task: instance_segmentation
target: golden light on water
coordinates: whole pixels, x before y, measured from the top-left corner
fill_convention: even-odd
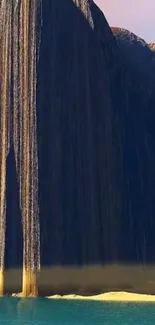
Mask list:
[[[38,207],[38,168],[37,145],[36,114],[36,75],[37,53],[36,34],[37,12],[37,0],[30,0],[14,1],[0,0],[0,7],[0,81],[1,85],[0,96],[0,188],[0,287],[0,294],[3,294],[3,283],[4,265],[5,243],[6,205],[6,161],[10,146],[10,138],[14,148],[16,164],[16,169],[19,183],[20,193],[20,208],[22,213],[23,231],[23,296],[37,295],[37,273],[40,267],[40,237]],[[13,79],[13,90],[12,99],[10,90],[12,86]]]

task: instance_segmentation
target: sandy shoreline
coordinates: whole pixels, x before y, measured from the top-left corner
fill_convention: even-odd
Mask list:
[[[74,300],[81,300],[100,301],[108,301],[115,302],[113,301],[124,302],[155,302],[155,295],[150,295],[133,293],[123,292],[107,292],[109,293],[104,293],[99,295],[91,296],[70,295],[63,295],[65,296],[56,295],[50,296],[45,298],[51,299],[55,299]]]

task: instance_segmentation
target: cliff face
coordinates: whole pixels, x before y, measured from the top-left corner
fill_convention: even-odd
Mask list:
[[[39,166],[39,199],[41,238],[41,264],[81,264],[129,261],[136,262],[154,261],[155,199],[155,118],[154,114],[155,92],[149,77],[130,62],[119,47],[103,14],[93,2],[65,0],[44,0],[42,4],[42,16],[40,30],[41,39],[39,52],[37,94],[38,144]],[[16,264],[21,262],[19,258]]]
[[[116,140],[113,128],[113,110],[110,96],[109,73],[105,54],[93,28],[93,18],[88,6],[84,13],[71,1],[60,1],[43,3],[43,15],[42,36],[38,74],[38,121],[39,143],[40,197],[41,234],[42,238],[41,250],[43,263],[67,263],[74,264],[79,263],[98,262],[102,260],[116,259],[119,251],[119,243],[118,232],[119,224],[117,220],[122,208],[120,204],[121,178],[117,178],[120,168],[120,155],[114,143]],[[90,17],[87,21],[86,16]]]
[[[123,186],[123,194],[121,198],[121,202],[123,211],[122,217],[118,218],[121,225],[119,235],[121,242],[120,255],[119,259],[127,261],[154,261],[154,255],[151,248],[154,243],[153,235],[155,223],[154,222],[154,184],[155,176],[153,167],[155,154],[154,137],[155,139],[154,124],[155,118],[154,114],[155,92],[155,88],[149,73],[139,68],[135,61],[129,60],[130,52],[126,56],[122,46],[114,47],[115,40],[111,38],[110,44],[114,43],[109,65],[113,62],[113,69],[109,69],[110,77],[110,83],[112,106],[115,111],[115,131],[119,129],[119,141],[122,160]],[[96,30],[103,45],[104,35],[104,30],[103,17],[101,11],[94,5],[96,12],[96,20],[98,23]],[[103,48],[108,49],[108,53],[110,53],[108,45]]]

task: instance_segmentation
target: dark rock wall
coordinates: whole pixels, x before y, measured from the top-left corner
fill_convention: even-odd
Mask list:
[[[43,13],[42,38],[40,52],[38,83],[38,121],[39,143],[40,197],[41,235],[41,250],[43,263],[61,263],[65,264],[88,263],[96,263],[102,260],[116,259],[119,249],[119,242],[118,233],[119,223],[118,218],[121,208],[119,204],[120,192],[120,180],[117,176],[120,162],[116,160],[115,140],[112,125],[113,113],[110,99],[109,76],[105,58],[100,43],[90,25],[78,8],[70,1],[63,2],[59,0],[57,3],[49,1],[49,6],[43,4]]]
[[[153,250],[154,244],[154,237],[153,235],[155,226],[154,217],[154,182],[155,176],[154,167],[155,147],[154,143],[155,137],[154,126],[155,118],[154,114],[155,92],[155,88],[148,74],[143,73],[143,68],[140,72],[139,67],[131,63],[128,58],[130,53],[126,57],[121,47],[117,49],[111,36],[111,42],[105,42],[107,51],[110,55],[109,71],[110,75],[110,83],[112,106],[115,111],[115,132],[119,130],[120,135],[119,140],[122,157],[123,185],[123,194],[122,198],[123,212],[123,216],[121,220],[121,227],[120,231],[121,245],[119,259],[127,261],[154,261],[154,255]],[[105,20],[100,10],[94,5],[96,16],[96,30],[101,42],[105,41],[105,37],[104,30]],[[113,44],[113,50],[110,51],[109,44]],[[112,70],[110,63],[114,63]],[[110,39],[110,30],[109,32],[109,41]]]
[[[155,118],[154,114],[155,92],[149,79],[129,62],[121,51],[103,15],[94,3],[90,4],[89,21],[71,0],[44,0],[42,4],[42,25],[40,29],[41,40],[39,54],[37,92],[38,142],[39,168],[39,200],[41,235],[41,265],[62,264],[87,264],[113,262],[154,262],[155,234]],[[14,243],[12,254],[16,254],[13,263],[8,252],[6,258],[8,266],[21,263],[21,250],[22,246],[20,218],[16,218],[20,236],[15,238],[12,231],[8,233],[9,243]],[[16,216],[20,215],[17,204],[13,209],[10,202],[17,201],[12,191],[12,195],[8,190],[8,210],[7,217],[11,226],[11,211],[16,211]],[[94,23],[94,28],[90,25],[90,21]]]

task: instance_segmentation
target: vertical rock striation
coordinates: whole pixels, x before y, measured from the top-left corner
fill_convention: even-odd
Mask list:
[[[113,109],[110,96],[110,84],[109,73],[106,61],[106,55],[103,51],[94,29],[90,23],[93,19],[88,5],[76,7],[73,1],[42,1],[42,24],[39,66],[38,67],[38,99],[37,103],[39,150],[39,173],[40,195],[41,237],[42,263],[67,263],[71,264],[97,262],[104,260],[117,260],[119,249],[119,216],[123,212],[120,203],[122,189],[121,184],[121,167],[120,148],[115,145],[117,135],[113,127]],[[92,17],[87,21],[86,16]],[[89,11],[87,15],[87,6]]]
[[[113,34],[101,12],[94,3],[76,2],[76,7],[72,1],[62,1],[42,1],[42,32],[38,73],[38,107],[39,161],[41,237],[42,264],[71,264],[102,263],[110,261],[129,261],[142,262],[155,260],[152,251],[154,244],[153,229],[155,228],[154,215],[154,159],[155,155],[154,140],[154,107],[155,93],[151,82],[148,77],[132,65],[118,46]]]
[[[14,17],[11,42],[15,45],[12,49],[12,65],[14,70],[9,69],[9,91],[5,78],[7,59],[5,51],[10,48],[8,44],[2,48],[2,29],[0,29],[0,45],[1,57],[5,57],[5,65],[0,61],[0,80],[1,84],[0,97],[0,111],[1,142],[0,161],[0,188],[2,194],[0,198],[1,216],[5,214],[5,196],[4,191],[6,174],[6,267],[21,265],[22,256],[21,249],[21,232],[20,215],[24,213],[28,222],[24,233],[34,232],[38,234],[34,241],[37,252],[29,250],[27,241],[28,256],[35,261],[34,269],[39,267],[39,240],[38,223],[30,223],[30,216],[38,217],[37,205],[33,205],[37,199],[37,189],[39,185],[39,209],[41,236],[40,242],[41,256],[41,265],[66,264],[74,265],[129,261],[136,262],[154,262],[155,198],[155,116],[154,112],[155,94],[154,84],[148,75],[127,57],[117,42],[104,16],[93,1],[79,0],[44,0],[37,2],[23,0],[20,12],[16,11],[9,17]],[[3,121],[4,98],[12,103],[14,109],[10,126],[12,132],[6,130],[6,115]],[[38,23],[27,30],[30,21],[34,21],[32,17],[38,17]],[[31,3],[28,14],[23,21],[23,10]],[[28,192],[34,195],[33,199],[23,194]],[[9,249],[11,243],[14,259],[12,259]],[[1,236],[0,248],[2,253],[3,237]],[[4,12],[1,8],[0,16],[2,22]],[[9,110],[11,105],[8,101],[5,105]],[[28,135],[23,143],[23,134]],[[17,227],[12,227],[14,219]],[[12,136],[7,143],[8,134]],[[22,202],[27,202],[28,208]],[[3,164],[7,158],[7,165]],[[14,10],[20,8],[13,6]],[[35,46],[39,41],[39,47]]]

